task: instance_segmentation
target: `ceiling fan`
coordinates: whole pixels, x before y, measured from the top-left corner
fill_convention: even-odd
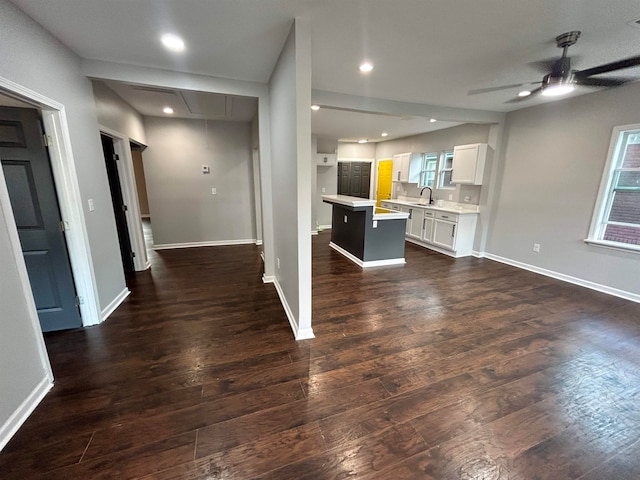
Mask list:
[[[575,44],[581,35],[581,31],[571,31],[555,37],[557,47],[563,49],[562,55],[559,59],[537,62],[532,64],[542,69],[545,74],[542,81],[508,85],[468,91],[468,95],[472,95],[525,86],[540,84],[536,89],[521,91],[516,98],[508,101],[507,103],[523,101],[539,94],[545,96],[558,96],[571,92],[576,86],[597,87],[613,87],[637,80],[637,78],[621,77],[598,77],[598,75],[628,68],[640,66],[640,56],[636,56],[582,70],[571,70],[571,58],[567,55],[569,47]]]

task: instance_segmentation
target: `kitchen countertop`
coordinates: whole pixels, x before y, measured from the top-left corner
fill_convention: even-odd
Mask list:
[[[439,207],[434,204],[430,205],[424,204],[420,204],[416,201],[392,199],[390,200],[385,200],[382,202],[387,202],[409,207],[416,207],[430,210],[439,211],[461,215],[475,215],[479,214],[477,205],[461,206],[457,206],[457,204],[451,205],[446,205],[442,207]]]

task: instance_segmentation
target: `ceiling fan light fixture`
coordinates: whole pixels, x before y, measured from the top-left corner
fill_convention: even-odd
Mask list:
[[[173,52],[181,52],[185,50],[185,44],[183,39],[177,35],[168,33],[161,36],[161,43],[169,50]]]
[[[388,133],[387,132],[383,132],[382,131],[381,136],[384,137],[388,136]]]
[[[360,72],[364,73],[368,73],[372,71],[374,67],[371,63],[367,62],[363,62],[359,67]]]
[[[541,93],[542,96],[553,97],[565,95],[573,91],[576,87],[572,84],[564,83],[557,83],[544,87]]]

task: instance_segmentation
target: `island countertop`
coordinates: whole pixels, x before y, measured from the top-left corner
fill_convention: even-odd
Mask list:
[[[330,203],[334,203],[339,204],[353,208],[360,207],[366,207],[368,206],[375,207],[376,203],[376,200],[373,200],[364,198],[342,195],[321,195],[324,202]]]

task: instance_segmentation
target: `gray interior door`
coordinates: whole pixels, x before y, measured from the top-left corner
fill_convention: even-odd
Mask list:
[[[65,238],[60,226],[61,218],[48,154],[43,144],[42,128],[38,111],[31,109],[0,107],[0,158],[19,235],[22,249],[41,325],[43,332],[81,327],[81,318],[76,302],[76,293]]]

